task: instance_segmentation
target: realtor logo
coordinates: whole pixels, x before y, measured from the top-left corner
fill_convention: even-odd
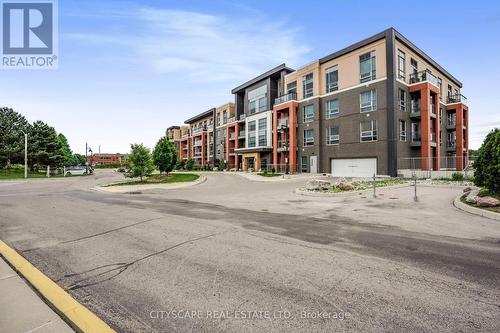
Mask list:
[[[1,5],[2,30],[1,37],[1,54],[2,58],[1,67],[5,69],[13,68],[18,69],[24,69],[57,68],[57,10],[57,3],[52,0],[34,0],[30,1],[14,0],[2,0]]]

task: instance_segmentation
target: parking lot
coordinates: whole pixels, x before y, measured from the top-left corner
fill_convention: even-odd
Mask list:
[[[260,182],[236,174],[206,173],[207,181],[194,186],[170,190],[154,189],[135,194],[104,193],[93,190],[96,185],[108,183],[122,176],[110,170],[98,170],[94,176],[7,182],[0,182],[0,238],[15,248],[33,264],[119,332],[172,332],[199,331],[203,332],[406,331],[500,331],[500,222],[458,211],[451,203],[462,190],[456,187],[419,187],[419,202],[413,202],[413,188],[405,187],[380,189],[378,199],[368,194],[343,197],[313,197],[297,195],[294,190],[305,185],[306,177]]]

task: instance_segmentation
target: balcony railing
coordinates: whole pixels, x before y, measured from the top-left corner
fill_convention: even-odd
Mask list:
[[[435,132],[431,132],[430,135],[430,141],[432,142],[436,142],[436,134]]]
[[[231,123],[235,121],[237,119],[235,117],[231,117],[227,119],[224,123]]]
[[[283,118],[279,119],[278,123],[278,127],[281,128],[288,128],[289,126],[289,118],[287,117],[288,118]]]
[[[455,128],[456,126],[456,121],[453,117],[452,119],[448,118],[446,124],[447,127],[451,128]]]
[[[421,142],[421,134],[418,130],[418,132],[412,132],[412,136],[411,138],[412,142]]]
[[[420,101],[421,100],[412,100],[411,104],[410,105],[410,113],[416,114],[421,112]]]
[[[428,82],[438,87],[438,78],[428,71],[424,70],[416,73],[410,74],[409,83],[412,84],[423,82]]]
[[[297,100],[297,94],[295,93],[288,93],[288,94],[280,96],[275,99],[275,105],[283,103],[290,101]]]
[[[234,140],[235,138],[235,133],[234,132],[230,134],[229,138],[230,140]]]
[[[447,144],[447,148],[452,149],[456,149],[456,141],[449,141]]]
[[[246,133],[243,129],[242,131],[239,131],[238,136],[238,138],[245,138]]]
[[[278,141],[278,148],[282,149],[284,148],[288,148],[289,146],[289,140],[281,140],[283,141]]]
[[[447,97],[447,102],[448,104],[455,103],[461,103],[465,105],[467,105],[467,99],[464,95],[460,94],[456,94]]]
[[[240,114],[238,119],[240,120],[244,120],[246,118],[246,114]]]
[[[192,133],[195,134],[193,133],[198,133],[204,131],[206,131],[207,128],[203,126],[199,127],[197,127],[192,129]]]
[[[185,134],[184,134],[180,137],[183,139],[190,137],[189,136],[189,134],[187,133]]]

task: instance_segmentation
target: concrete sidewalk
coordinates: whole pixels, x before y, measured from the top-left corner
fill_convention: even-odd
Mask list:
[[[35,332],[38,333],[48,333],[52,332],[57,333],[74,332],[31,288],[0,256],[0,332],[19,333]]]

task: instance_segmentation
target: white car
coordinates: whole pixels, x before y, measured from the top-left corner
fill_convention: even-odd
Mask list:
[[[82,175],[86,173],[86,168],[84,167],[70,167],[72,168],[67,168],[66,171],[65,175]]]

